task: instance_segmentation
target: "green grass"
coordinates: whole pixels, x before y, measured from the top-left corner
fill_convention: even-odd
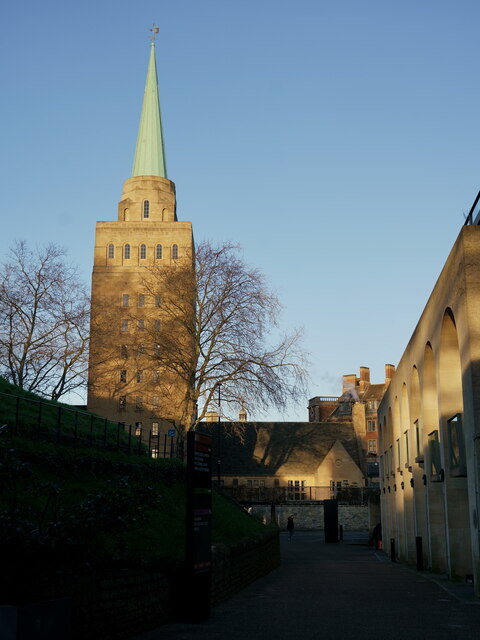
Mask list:
[[[181,461],[173,459],[151,459],[144,454],[128,456],[120,451],[111,451],[80,446],[81,440],[75,448],[35,438],[35,416],[31,430],[0,432],[0,563],[10,580],[3,581],[12,588],[12,582],[20,579],[22,587],[35,582],[35,571],[50,571],[53,566],[82,566],[86,563],[154,566],[183,560],[185,548],[185,508],[186,496],[185,467]],[[232,543],[265,531],[264,525],[226,498],[213,492],[212,543]],[[7,422],[8,410],[4,396],[0,396],[0,424]],[[6,384],[0,380],[0,392],[12,394]]]
[[[105,419],[90,412],[84,411],[63,403],[47,400],[35,394],[19,388],[0,378],[0,424],[7,424],[14,430],[16,434],[40,440],[69,441],[73,445],[74,439],[79,446],[87,446],[95,448],[120,449],[127,451],[135,448],[140,451],[146,451],[145,447],[133,436],[129,437],[122,424]]]

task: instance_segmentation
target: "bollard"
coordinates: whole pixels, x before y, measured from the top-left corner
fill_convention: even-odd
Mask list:
[[[395,540],[396,539],[392,538],[390,540],[390,548],[391,562],[396,562],[395,544]]]
[[[416,557],[417,555],[416,567],[418,571],[423,571],[423,552],[422,537],[420,536],[416,536]]]

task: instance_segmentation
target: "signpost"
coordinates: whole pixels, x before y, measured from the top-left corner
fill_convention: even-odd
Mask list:
[[[189,596],[188,601],[188,619],[192,622],[200,622],[210,618],[211,566],[211,515],[212,511],[211,462],[212,436],[192,431],[187,433],[187,502],[186,525],[186,555]]]

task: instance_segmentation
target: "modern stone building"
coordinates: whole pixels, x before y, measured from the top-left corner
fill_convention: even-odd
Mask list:
[[[187,382],[162,366],[162,334],[165,330],[164,304],[166,292],[162,287],[164,270],[193,267],[194,247],[191,222],[180,222],[177,217],[175,185],[167,176],[160,109],[154,44],[152,40],[144,97],[132,174],[124,183],[116,220],[97,222],[95,244],[91,302],[92,310],[88,403],[88,409],[100,415],[132,425],[137,436],[152,431],[154,436],[185,420],[186,413],[184,404]],[[177,344],[186,343],[180,332],[175,336]]]
[[[412,335],[378,411],[381,479],[382,518],[384,547],[390,554],[390,540],[394,545],[396,554],[401,560],[413,563],[417,562],[435,572],[447,573],[451,579],[475,581],[477,595],[480,595],[480,536],[479,532],[480,490],[480,228],[477,224],[468,224],[462,228]]]

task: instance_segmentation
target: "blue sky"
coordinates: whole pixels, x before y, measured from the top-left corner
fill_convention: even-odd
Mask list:
[[[242,245],[247,262],[262,269],[284,304],[281,329],[304,326],[306,347],[312,360],[310,396],[338,394],[343,373],[356,373],[361,365],[370,366],[373,382],[383,381],[385,363],[397,364],[480,186],[478,145],[480,90],[478,79],[478,29],[480,9],[479,1],[301,0],[179,0],[175,2],[107,0],[10,2],[1,8],[0,33],[2,224],[0,239],[0,260],[5,258],[14,239],[25,239],[30,245],[52,242],[65,246],[89,283],[92,268],[95,221],[115,219],[123,182],[130,176],[149,53],[149,29],[154,22],[162,27],[156,49],[169,178],[176,182],[179,219],[193,221],[196,240],[234,240]],[[307,398],[285,415],[290,419],[307,419]],[[251,417],[277,417],[275,411]]]

